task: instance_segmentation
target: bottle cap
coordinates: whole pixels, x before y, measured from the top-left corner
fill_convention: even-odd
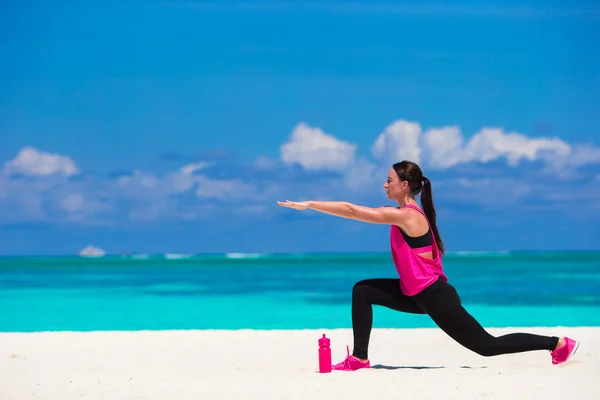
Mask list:
[[[325,333],[324,335],[323,333],[322,338],[319,339],[319,344],[324,345],[329,345],[330,343],[330,339],[326,337]]]

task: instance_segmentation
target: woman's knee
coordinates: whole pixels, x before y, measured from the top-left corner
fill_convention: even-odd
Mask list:
[[[355,283],[352,290],[352,297],[355,298],[365,298],[365,297],[371,288],[371,281],[373,280],[365,279],[367,280],[362,280]]]
[[[363,281],[356,282],[353,287],[352,292],[352,294],[353,296],[360,295],[366,290],[367,286],[367,280],[361,280]]]

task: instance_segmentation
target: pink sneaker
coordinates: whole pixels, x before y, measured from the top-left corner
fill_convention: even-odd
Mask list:
[[[564,345],[553,351],[551,351],[552,363],[555,365],[561,364],[566,362],[574,355],[578,348],[579,344],[578,342],[565,336],[565,345]]]
[[[364,362],[351,355],[350,356],[349,348],[347,345],[347,356],[345,360],[339,363],[332,366],[332,370],[355,371],[364,368],[370,368],[370,364],[369,360]]]

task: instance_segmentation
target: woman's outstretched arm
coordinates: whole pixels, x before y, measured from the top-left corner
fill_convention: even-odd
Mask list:
[[[353,204],[349,202],[339,201],[310,201],[294,202],[287,200],[284,202],[278,202],[278,205],[299,210],[311,209],[328,214],[340,217],[376,224],[401,225],[405,215],[404,210],[391,207],[384,207],[374,208],[363,206]]]

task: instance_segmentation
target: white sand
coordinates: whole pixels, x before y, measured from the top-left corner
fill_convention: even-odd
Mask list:
[[[520,328],[516,329],[489,329],[494,334],[521,331],[553,335],[566,335],[580,340],[579,351],[568,364],[552,366],[549,352],[541,351],[485,358],[466,350],[436,329],[387,330],[375,329],[371,338],[370,359],[375,368],[353,372],[317,373],[317,341],[323,331],[331,337],[334,362],[341,360],[346,354],[346,344],[352,344],[352,330],[258,331],[183,331],[15,333],[0,333],[0,399],[61,399],[170,399],[410,399],[549,399],[574,400],[597,399],[600,379],[600,328]]]

